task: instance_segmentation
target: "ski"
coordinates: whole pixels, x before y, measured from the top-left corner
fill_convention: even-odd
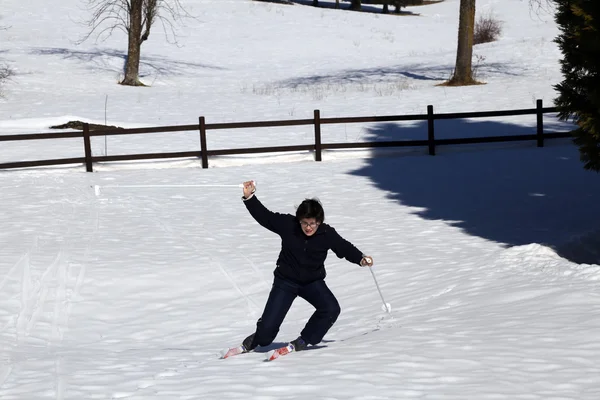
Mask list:
[[[294,347],[292,344],[288,344],[287,346],[272,350],[267,353],[266,359],[267,361],[271,361],[288,354],[292,352],[294,352]]]
[[[242,345],[235,347],[231,348],[227,348],[221,351],[221,359],[225,359],[230,357],[244,353],[246,353],[246,351],[243,345]]]

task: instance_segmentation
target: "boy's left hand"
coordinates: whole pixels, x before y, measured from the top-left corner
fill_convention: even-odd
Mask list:
[[[363,267],[367,266],[368,267],[372,267],[373,265],[373,261],[372,257],[368,256],[363,256],[362,261],[361,259],[360,265]]]

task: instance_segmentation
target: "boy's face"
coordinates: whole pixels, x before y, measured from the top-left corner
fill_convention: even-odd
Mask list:
[[[315,218],[304,218],[300,220],[300,224],[303,231],[306,236],[312,236],[317,230],[320,224]]]

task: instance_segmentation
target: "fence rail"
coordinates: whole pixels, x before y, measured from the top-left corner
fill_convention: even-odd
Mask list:
[[[558,112],[555,107],[543,107],[542,100],[537,100],[536,108],[496,111],[449,113],[434,113],[432,104],[427,107],[427,114],[376,116],[321,118],[319,110],[314,110],[314,117],[310,119],[282,120],[207,124],[204,117],[200,117],[198,125],[185,125],[124,129],[89,130],[89,124],[84,124],[84,131],[53,133],[40,133],[17,135],[0,135],[0,142],[73,138],[83,138],[84,157],[0,163],[0,169],[19,168],[72,164],[85,164],[87,172],[93,172],[93,163],[100,162],[176,158],[200,158],[203,169],[208,167],[208,156],[280,152],[315,151],[315,161],[322,161],[322,151],[329,149],[342,149],[427,146],[429,155],[435,155],[436,146],[443,145],[485,143],[517,141],[536,141],[538,147],[544,147],[544,139],[567,138],[571,136],[569,132],[544,133],[543,114]],[[178,132],[198,130],[200,138],[200,149],[192,151],[132,154],[108,156],[96,156],[92,155],[91,137],[100,136],[145,134],[153,133]],[[314,144],[304,145],[261,147],[212,150],[207,149],[207,130],[270,127],[295,126],[314,125]],[[336,124],[381,122],[396,122],[399,121],[427,121],[427,139],[419,140],[346,143],[322,143],[321,132],[321,125]],[[536,115],[536,134],[484,137],[435,139],[435,120],[514,116],[521,115]]]

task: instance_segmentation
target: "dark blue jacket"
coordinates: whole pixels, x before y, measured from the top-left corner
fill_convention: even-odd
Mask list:
[[[254,195],[243,201],[249,212],[258,223],[281,237],[281,250],[277,262],[277,267],[274,272],[275,276],[301,284],[305,284],[325,278],[326,274],[324,264],[327,254],[330,249],[340,258],[344,258],[350,262],[360,265],[363,254],[353,245],[338,234],[334,228],[324,223],[320,224],[316,232],[311,236],[306,236],[302,230],[298,219],[290,214],[283,214],[270,211]]]

